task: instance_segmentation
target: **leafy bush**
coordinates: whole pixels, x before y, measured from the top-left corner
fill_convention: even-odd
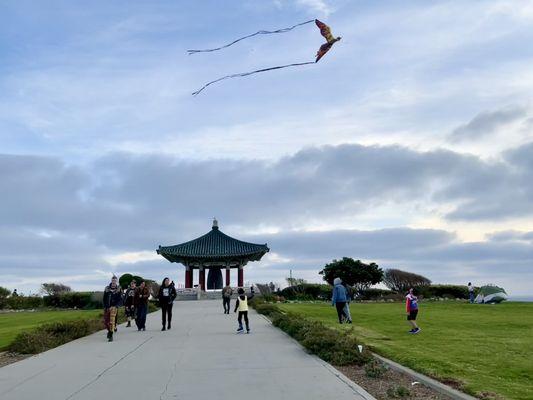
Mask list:
[[[78,320],[52,323],[43,325],[34,330],[26,332],[19,333],[9,347],[9,351],[24,354],[35,354],[61,345],[68,342],[87,335],[96,331],[102,328],[102,320],[101,319]]]
[[[322,323],[315,321],[311,321],[291,313],[282,314],[281,312],[271,314],[272,321],[273,325],[279,328],[301,343],[303,347],[311,353],[316,355],[326,361],[338,365],[342,365],[355,364],[362,365],[369,361],[371,357],[368,352],[359,353],[357,340],[348,332],[341,333],[333,329],[327,327]]]
[[[403,294],[399,294],[395,292],[390,290],[376,289],[367,289],[362,291],[361,291],[357,297],[357,300],[376,300],[385,299],[403,300],[404,296]]]
[[[92,292],[67,292],[54,295],[46,296],[43,297],[43,303],[45,307],[64,308],[91,309],[103,308],[103,303],[95,298]]]
[[[469,297],[468,287],[460,285],[429,285],[431,286],[422,287],[418,289],[419,294],[426,298],[438,297],[447,298],[455,298],[468,299]]]
[[[332,295],[332,286],[325,284],[300,284],[302,285],[291,286],[284,289],[279,292],[280,295],[287,299],[292,300],[327,300],[331,299]]]
[[[408,389],[403,386],[399,386],[395,388],[391,388],[387,389],[387,396],[393,398],[401,398],[410,396],[411,393],[410,393],[409,389]]]
[[[386,286],[390,289],[401,293],[405,292],[411,288],[414,288],[422,286],[427,286],[431,284],[431,281],[427,278],[423,276],[409,272],[396,269],[387,269],[383,276],[383,281]]]
[[[382,378],[385,373],[386,373],[388,368],[381,362],[378,360],[374,359],[365,366],[365,373],[367,377],[374,378]]]
[[[18,296],[6,298],[4,304],[3,308],[7,308],[15,310],[32,309],[39,308],[43,306],[42,299],[41,297],[33,296]]]

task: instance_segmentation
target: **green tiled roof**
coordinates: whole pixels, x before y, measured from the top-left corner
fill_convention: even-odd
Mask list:
[[[210,232],[196,239],[180,244],[172,246],[159,246],[156,252],[172,262],[178,262],[183,263],[196,260],[204,260],[202,261],[214,260],[218,261],[225,260],[235,260],[258,261],[269,249],[266,244],[257,244],[241,241],[233,238],[220,231],[215,225]]]

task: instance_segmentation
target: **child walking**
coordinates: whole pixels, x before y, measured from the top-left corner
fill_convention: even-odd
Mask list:
[[[239,328],[237,329],[237,333],[241,333],[244,332],[242,321],[243,316],[246,327],[246,332],[250,334],[250,329],[248,315],[248,301],[254,297],[253,292],[249,298],[245,294],[244,288],[239,288],[238,291],[238,298],[237,298],[234,312],[238,312],[238,320]]]
[[[413,293],[412,287],[406,297],[406,305],[407,321],[411,324],[412,328],[408,333],[417,334],[422,330],[418,326],[416,322],[416,318],[418,313],[418,306],[417,297]]]

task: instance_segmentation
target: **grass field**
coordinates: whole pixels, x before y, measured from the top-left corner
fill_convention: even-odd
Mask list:
[[[98,317],[104,311],[100,310],[80,310],[74,311],[71,310],[67,311],[47,311],[25,312],[0,313],[0,350],[5,349],[15,337],[20,332],[34,328],[45,323],[72,320]]]
[[[352,303],[351,310],[354,325],[338,325],[335,308],[328,304],[306,303],[280,305],[284,310],[303,314],[307,317],[318,320],[338,329],[353,329],[355,335],[364,343],[370,346],[378,353],[418,371],[441,379],[450,378],[464,383],[463,390],[478,395],[483,392],[494,393],[509,399],[533,399],[533,303],[510,302],[497,305],[474,305],[453,302],[431,303],[422,302],[418,320],[422,331],[417,335],[409,335],[403,303]]]

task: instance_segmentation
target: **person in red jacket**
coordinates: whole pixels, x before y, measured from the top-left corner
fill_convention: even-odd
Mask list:
[[[418,312],[418,301],[417,297],[413,293],[412,287],[406,297],[406,305],[407,321],[411,324],[412,328],[409,333],[415,334],[419,333],[421,329],[417,326],[416,320]]]

